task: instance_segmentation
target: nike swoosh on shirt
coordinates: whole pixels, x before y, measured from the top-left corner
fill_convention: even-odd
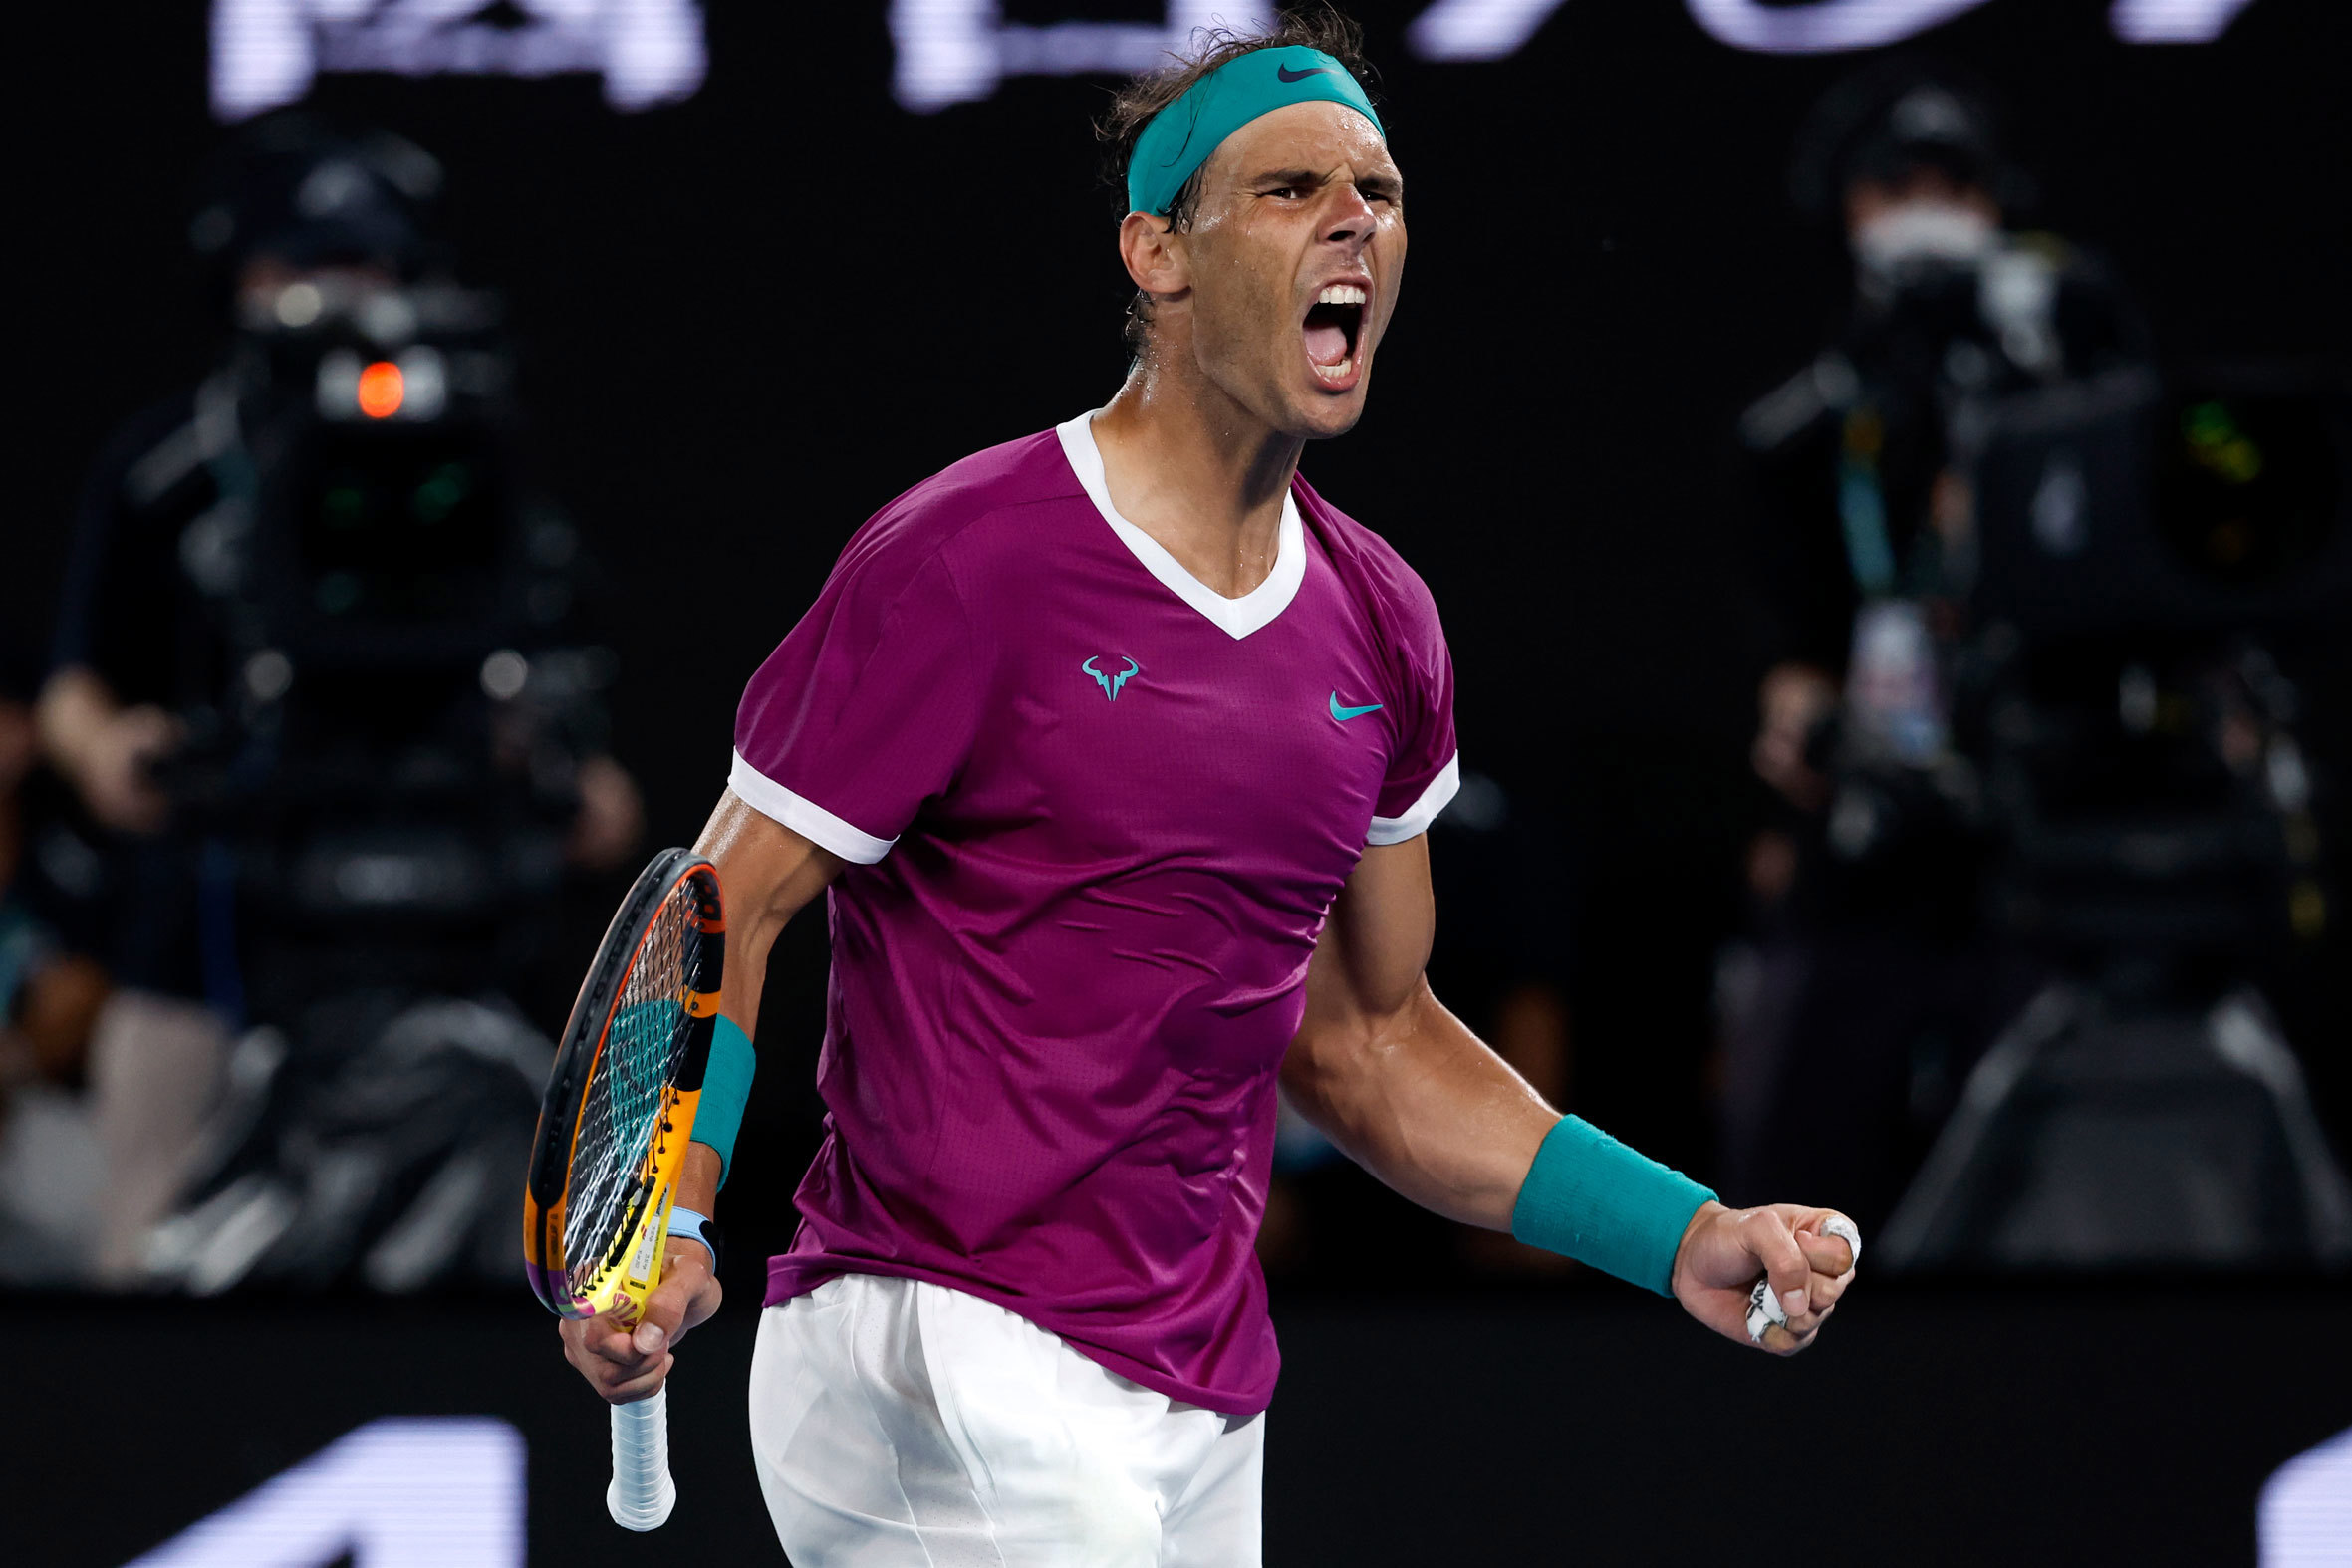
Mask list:
[[[1340,703],[1335,690],[1330,695],[1330,713],[1333,720],[1343,722],[1380,709],[1385,704],[1375,703],[1358,706],[1344,706]]]
[[[1295,83],[1315,74],[1331,74],[1331,68],[1311,68],[1295,71],[1283,66],[1278,66],[1278,79],[1284,83]]]

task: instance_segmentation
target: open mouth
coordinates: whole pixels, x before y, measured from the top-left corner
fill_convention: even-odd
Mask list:
[[[1306,315],[1302,329],[1307,357],[1316,375],[1328,383],[1339,384],[1351,379],[1357,367],[1357,354],[1368,297],[1366,289],[1355,284],[1336,283],[1325,286]]]

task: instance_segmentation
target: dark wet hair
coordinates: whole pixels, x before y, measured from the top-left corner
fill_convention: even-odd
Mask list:
[[[1335,57],[1370,95],[1375,74],[1364,54],[1360,26],[1328,4],[1284,9],[1264,33],[1243,33],[1218,26],[1194,30],[1189,53],[1172,55],[1168,67],[1140,75],[1120,89],[1094,131],[1107,149],[1105,178],[1115,191],[1119,216],[1127,213],[1127,170],[1139,137],[1150,122],[1201,79],[1237,57],[1263,49],[1303,45]],[[1139,290],[1129,305],[1124,333],[1131,350],[1140,356],[1146,349],[1153,308],[1149,294]],[[1187,229],[1196,213],[1202,171],[1195,171],[1180,189],[1167,216],[1171,231]]]

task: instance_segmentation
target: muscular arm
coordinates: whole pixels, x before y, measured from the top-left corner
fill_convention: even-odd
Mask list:
[[[1398,1192],[1451,1219],[1506,1231],[1539,1150],[1562,1117],[1435,998],[1424,975],[1436,924],[1425,837],[1396,845],[1369,848],[1334,905],[1310,965],[1305,1016],[1282,1066],[1282,1084],[1297,1109],[1355,1160]],[[1674,1254],[1671,1290],[1693,1316],[1729,1337],[1744,1341],[1747,1286],[1760,1273],[1768,1274],[1790,1318],[1768,1331],[1764,1348],[1785,1354],[1808,1343],[1853,1277],[1847,1242],[1813,1233],[1832,1211],[1782,1204],[1735,1211],[1709,1199],[1692,1212]]]
[[[749,1036],[755,1033],[769,952],[786,923],[830,884],[845,862],[753,809],[729,791],[724,793],[693,847],[718,869],[725,900],[728,930],[722,1012]],[[651,1396],[664,1381],[675,1361],[670,1346],[718,1308],[721,1292],[704,1249],[696,1242],[671,1240],[664,1251],[664,1275],[634,1332],[609,1319],[567,1320],[561,1326],[567,1358],[605,1399],[622,1404]],[[721,1173],[719,1156],[705,1144],[689,1143],[675,1203],[704,1214],[713,1214]]]
[[[720,1010],[750,1037],[755,1037],[768,959],[777,937],[792,918],[830,885],[846,863],[749,806],[726,790],[692,847],[716,866],[724,895],[728,926],[725,980]],[[676,1202],[704,1214],[713,1213],[720,1176],[719,1156],[706,1145],[690,1143]]]
[[[1508,1231],[1513,1205],[1536,1151],[1559,1117],[1517,1073],[1437,1000],[1424,974],[1436,925],[1426,837],[1399,844],[1369,847],[1333,907],[1309,968],[1305,1017],[1282,1066],[1282,1083],[1294,1106],[1349,1156],[1407,1198],[1454,1220]]]

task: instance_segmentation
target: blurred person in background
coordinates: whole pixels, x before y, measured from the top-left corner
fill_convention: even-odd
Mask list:
[[[1948,668],[1969,562],[1970,499],[1948,439],[1972,405],[2142,363],[2150,352],[2138,317],[2098,266],[2061,239],[2008,226],[2028,187],[2001,150],[1988,98],[1941,65],[1901,59],[1867,69],[1829,92],[1800,132],[1792,192],[1809,216],[1839,225],[1853,268],[1852,305],[1833,343],[1744,415],[1739,433],[1755,464],[1770,645],[1751,763],[1772,794],[1771,823],[1752,844],[1747,871],[1762,936],[1725,966],[1724,1148],[1727,1189],[1739,1194],[1793,1185],[1846,1192],[1866,1228],[1886,1218],[1978,1052],[2033,992],[2033,968],[1986,937],[1979,920],[1980,848],[1960,821],[1970,782],[1951,758]]]
[[[246,128],[213,162],[189,234],[233,333],[220,365],[197,386],[129,420],[107,444],[85,490],[37,723],[43,752],[112,843],[110,960],[121,986],[100,1019],[90,1055],[111,1172],[97,1266],[108,1281],[138,1277],[146,1234],[180,1196],[223,1088],[232,1035],[248,1023],[289,1024],[288,1018],[252,1015],[236,875],[218,835],[199,825],[168,779],[207,745],[235,752],[231,770],[276,747],[280,700],[298,671],[276,649],[253,650],[275,562],[256,558],[266,529],[264,490],[314,456],[305,444],[313,364],[324,411],[337,351],[318,351],[340,323],[392,345],[430,336],[431,280],[445,260],[430,223],[442,171],[424,150],[385,132],[344,133],[295,112]],[[562,770],[553,788],[572,806],[566,855],[577,867],[611,868],[635,848],[643,817],[635,782],[602,748],[601,716],[550,760],[542,744],[511,766]],[[392,774],[417,720],[395,673],[387,689],[328,700],[332,719],[358,741],[361,765]],[[528,536],[536,579],[531,618],[552,636],[568,611],[569,524],[540,519]],[[321,579],[316,611],[339,615],[401,545],[383,530],[358,544],[351,570]],[[452,355],[449,385],[428,387],[411,360],[407,414],[420,414],[426,390],[454,408],[462,360]],[[403,586],[420,605],[445,588],[430,563]],[[458,508],[454,526],[484,536],[496,517]]]
[[[62,821],[57,781],[40,771],[33,706],[37,665],[28,653],[0,648],[0,1282],[67,1283],[85,1275],[103,1169],[79,1091],[93,1027],[110,989],[106,971],[87,950],[89,912],[88,852]]]

